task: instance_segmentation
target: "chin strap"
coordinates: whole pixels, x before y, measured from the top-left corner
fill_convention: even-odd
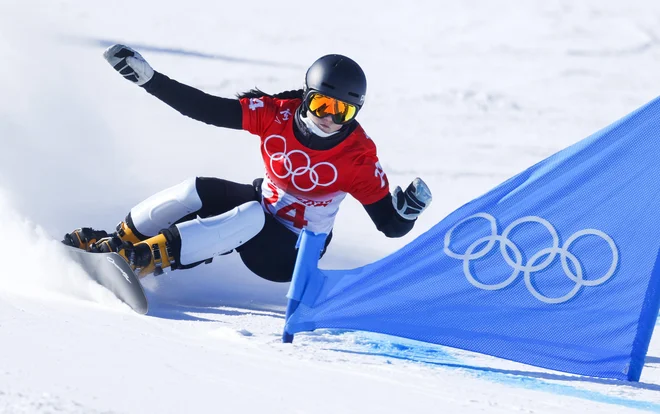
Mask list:
[[[305,125],[313,134],[318,136],[322,138],[327,138],[332,136],[338,133],[340,130],[336,131],[332,133],[326,133],[323,131],[308,117],[303,116],[301,112],[299,116],[301,120]]]

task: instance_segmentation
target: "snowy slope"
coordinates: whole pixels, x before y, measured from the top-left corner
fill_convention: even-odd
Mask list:
[[[82,225],[111,229],[140,199],[190,176],[209,175],[247,183],[262,173],[257,139],[244,132],[219,129],[186,119],[117,75],[100,56],[105,46],[118,41],[136,46],[158,71],[214,94],[228,96],[255,86],[271,92],[300,87],[306,66],[325,53],[345,53],[361,63],[369,79],[369,95],[359,119],[378,146],[380,159],[393,185],[404,185],[420,174],[434,190],[435,201],[410,234],[401,239],[382,238],[357,202],[347,199],[337,220],[333,244],[321,264],[327,268],[346,268],[368,263],[405,245],[453,210],[530,165],[588,135],[655,97],[660,90],[659,3],[650,1],[465,1],[355,2],[349,12],[307,2],[219,2],[195,0],[186,3],[146,1],[1,0],[0,9],[0,216],[0,412],[267,412],[336,413],[393,412],[584,413],[660,412],[660,339],[654,337],[640,384],[576,377],[452,349],[366,333],[326,331],[297,335],[294,345],[280,344],[286,286],[268,283],[247,272],[236,257],[226,256],[208,266],[144,279],[152,307],[149,316],[137,316],[61,257],[57,240],[65,232]]]

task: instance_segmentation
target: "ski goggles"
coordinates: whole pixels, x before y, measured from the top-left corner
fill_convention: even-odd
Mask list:
[[[354,119],[357,113],[359,108],[354,105],[322,94],[317,92],[311,92],[306,101],[307,109],[317,117],[322,118],[331,115],[333,122],[337,124],[344,124]]]

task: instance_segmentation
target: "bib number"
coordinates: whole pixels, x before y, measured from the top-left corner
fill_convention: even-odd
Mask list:
[[[254,111],[258,108],[264,107],[264,103],[261,99],[257,98],[252,98],[250,101],[249,105],[249,109],[253,111]]]
[[[276,211],[275,215],[286,221],[292,222],[293,226],[298,229],[302,229],[309,223],[305,218],[305,214],[306,206],[299,203],[293,203],[283,207]],[[278,192],[274,185],[269,182],[268,186],[272,193],[272,196],[268,197],[264,197],[264,202],[275,210],[275,205],[279,198]]]

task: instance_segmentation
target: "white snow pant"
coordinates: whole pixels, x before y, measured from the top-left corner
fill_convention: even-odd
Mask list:
[[[264,226],[265,214],[258,201],[248,201],[220,214],[205,218],[196,217],[204,208],[196,183],[198,178],[190,178],[179,184],[161,191],[133,207],[129,214],[129,220],[140,237],[151,237],[157,235],[159,231],[175,226],[181,238],[180,265],[190,265],[230,251],[244,244],[260,232]],[[231,198],[232,195],[212,194],[203,198],[212,200],[220,197]],[[187,216],[191,216],[189,220],[178,222]]]

